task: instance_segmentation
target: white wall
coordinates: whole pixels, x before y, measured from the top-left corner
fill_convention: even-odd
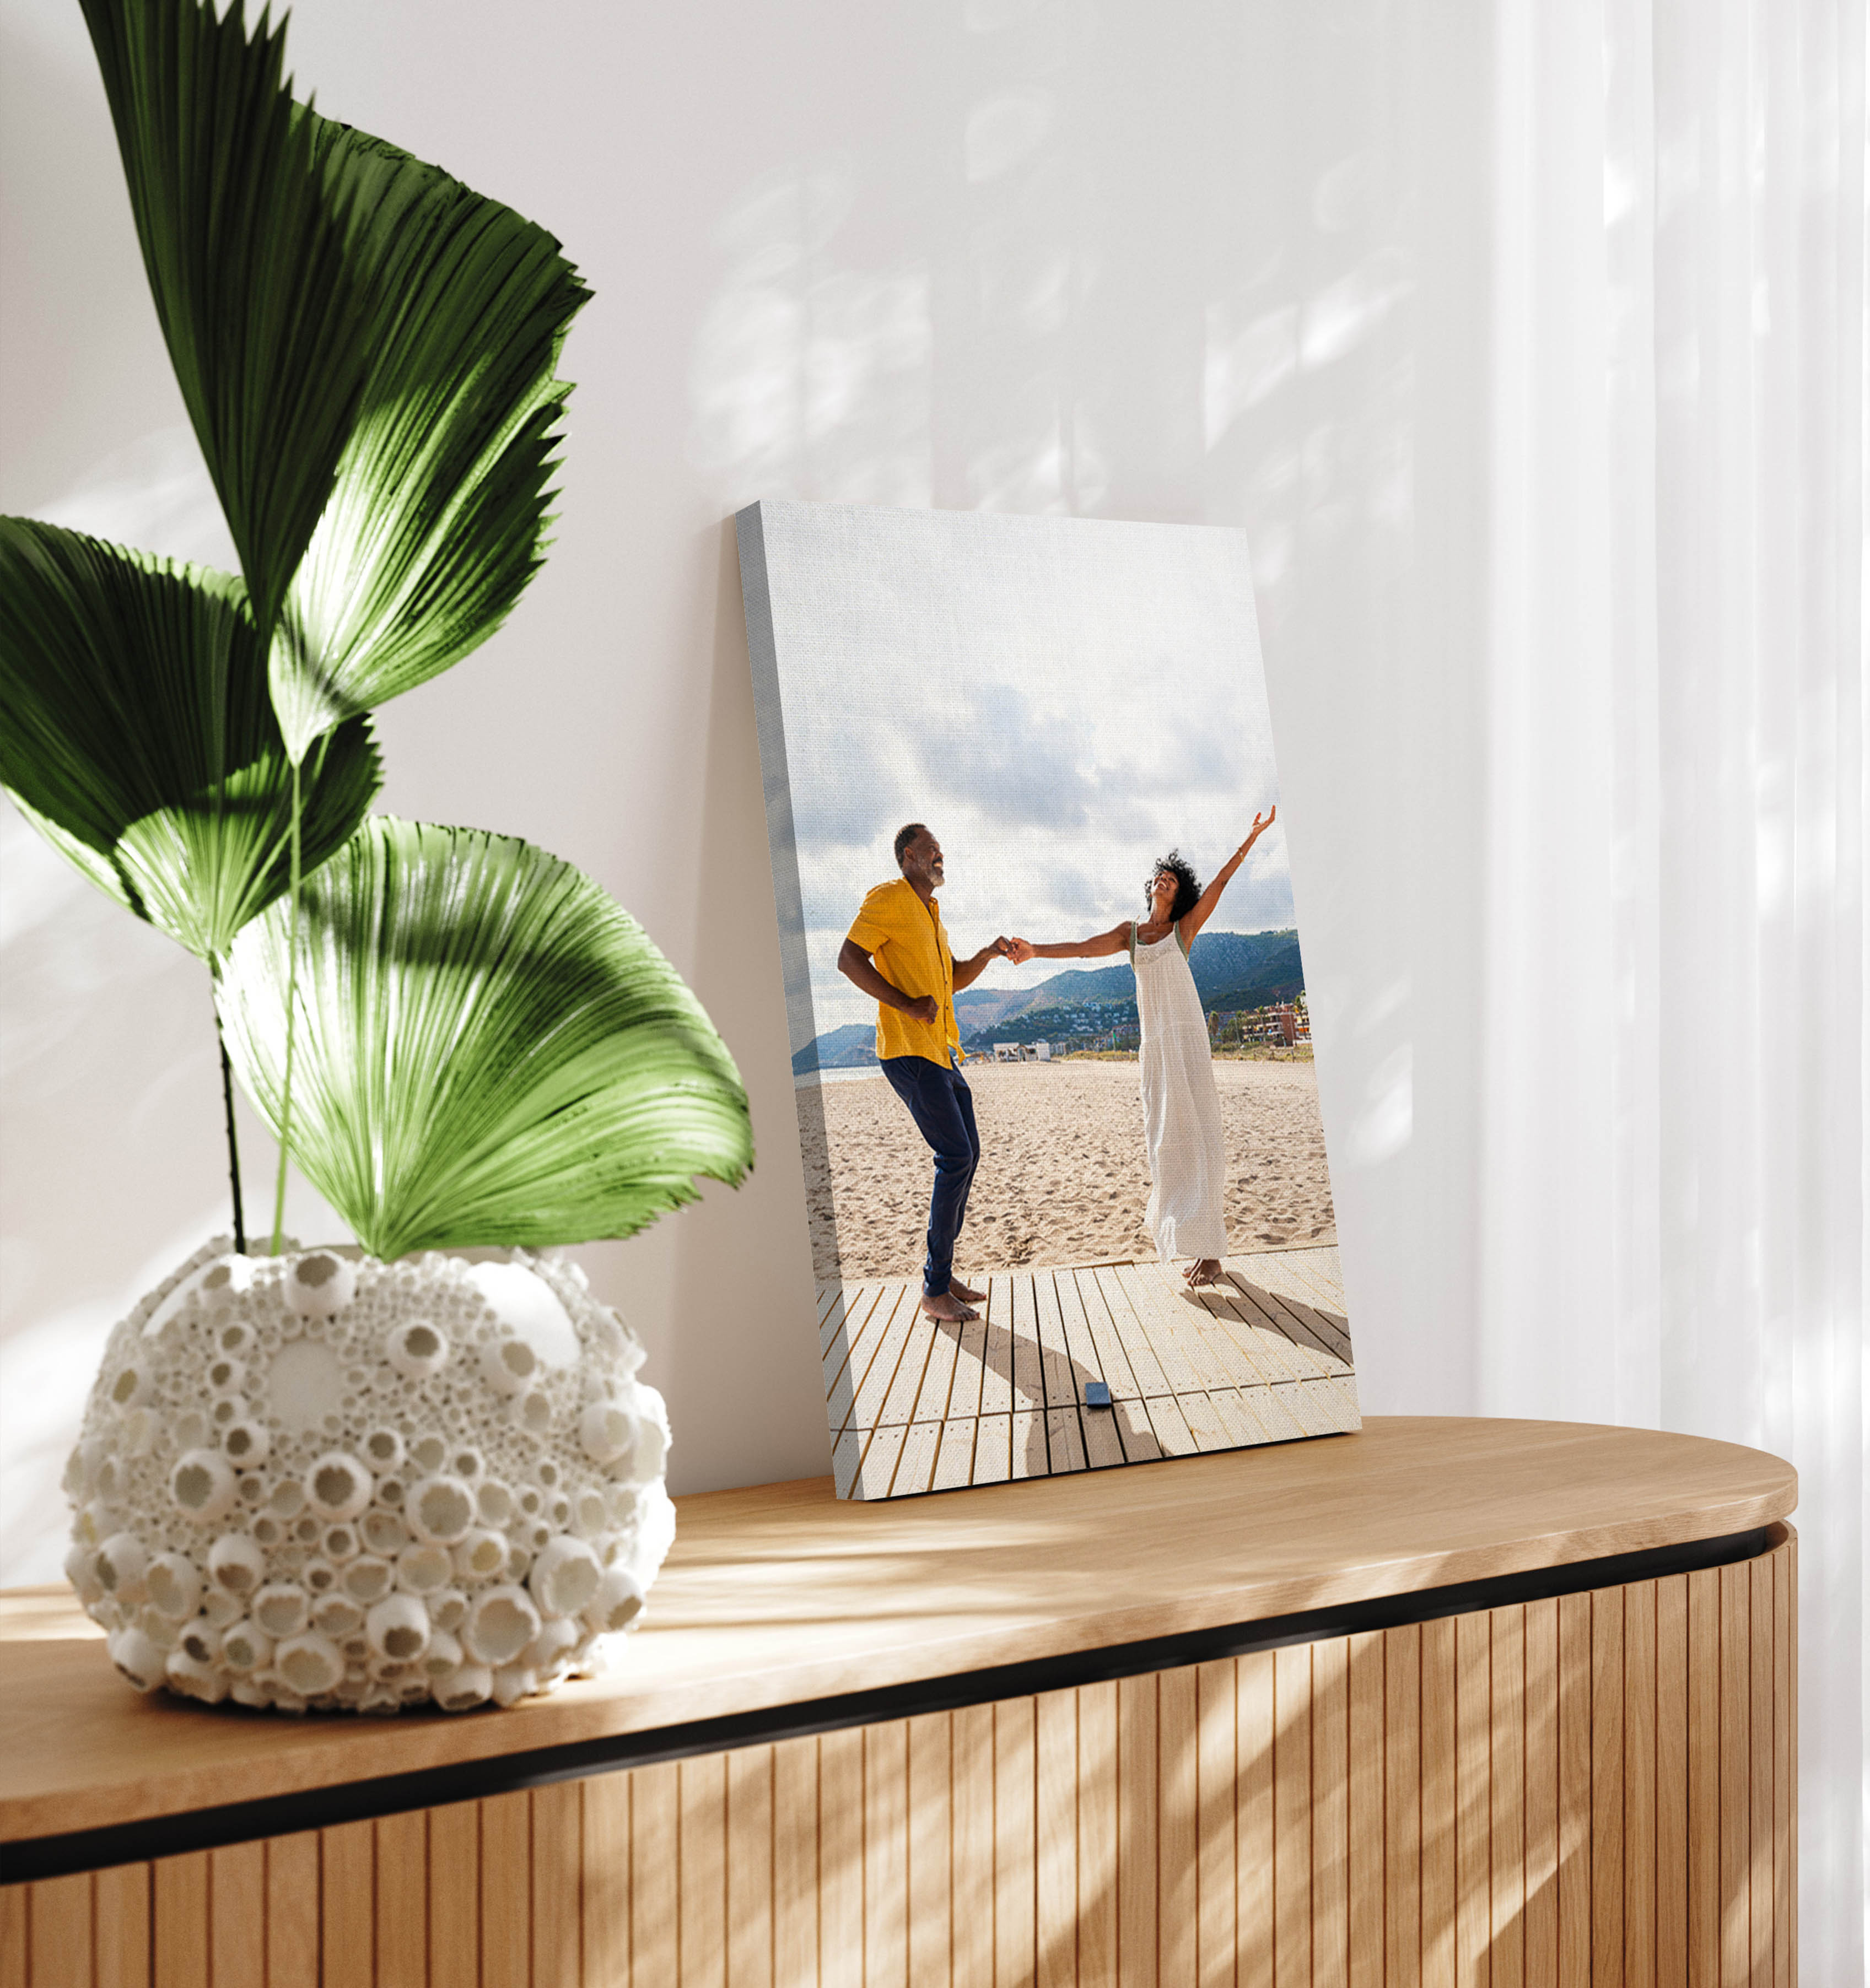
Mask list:
[[[1365,1401],[1374,1411],[1472,1410],[1481,647],[1485,40],[1458,10],[1255,0],[793,0],[784,7],[299,0],[289,56],[321,109],[429,157],[559,232],[597,292],[567,350],[574,396],[553,559],[510,625],[469,662],[381,714],[391,809],[523,833],[588,868],[635,912],[696,987],[741,1063],[760,1144],[757,1175],[633,1241],[585,1252],[599,1287],[645,1330],[676,1426],[676,1489],[755,1482],[826,1468],[776,939],[730,516],[757,495],[1241,523],[1252,535]],[[0,1580],[47,1574],[64,1520],[53,1483],[103,1330],[152,1276],[222,1222],[222,1154],[206,989],[192,961],[90,893],[10,817],[4,850],[5,1462]],[[90,49],[71,0],[8,0],[0,16],[0,502],[229,563],[154,325]],[[249,1205],[263,1202],[269,1155],[248,1121]]]

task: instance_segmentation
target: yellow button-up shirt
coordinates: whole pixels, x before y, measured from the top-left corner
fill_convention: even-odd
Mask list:
[[[912,999],[933,996],[939,1011],[936,1023],[927,1023],[879,1002],[876,1049],[880,1059],[916,1055],[947,1067],[960,1041],[954,1011],[952,955],[936,900],[925,905],[906,877],[874,887],[867,894],[848,937],[868,955],[884,979]]]

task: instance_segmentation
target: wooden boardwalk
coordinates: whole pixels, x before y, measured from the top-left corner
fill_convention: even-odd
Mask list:
[[[822,1286],[818,1297],[821,1350],[838,1495],[868,1500],[1356,1430],[1360,1425],[1337,1249],[1332,1246],[1229,1257],[1225,1285],[1188,1292],[1177,1267],[1132,1262],[993,1276],[981,1319],[963,1325],[938,1324],[920,1314],[919,1278]],[[1085,1406],[1086,1383],[1106,1383],[1112,1407]]]

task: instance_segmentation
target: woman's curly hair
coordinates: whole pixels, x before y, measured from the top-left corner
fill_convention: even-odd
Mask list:
[[[1200,898],[1201,888],[1191,864],[1174,849],[1159,860],[1153,867],[1151,890],[1156,877],[1167,873],[1177,879],[1177,891],[1170,914],[1171,921],[1177,921],[1195,907]]]

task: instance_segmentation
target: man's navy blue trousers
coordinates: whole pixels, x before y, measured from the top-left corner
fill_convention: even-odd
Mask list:
[[[970,1087],[957,1070],[916,1056],[881,1059],[881,1068],[934,1154],[934,1181],[930,1200],[923,1282],[926,1295],[939,1296],[949,1289],[955,1244],[964,1220],[971,1184],[981,1151]]]

